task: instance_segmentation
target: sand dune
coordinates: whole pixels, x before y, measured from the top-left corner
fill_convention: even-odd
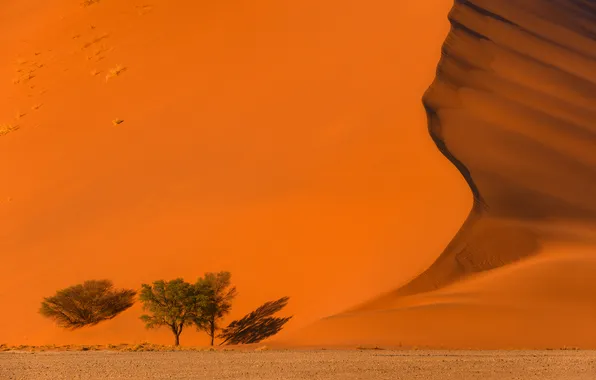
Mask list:
[[[404,292],[422,291],[456,280],[459,276],[500,266],[536,253],[543,240],[558,239],[558,227],[546,232],[541,227],[549,224],[577,226],[595,231],[596,221],[596,129],[594,125],[596,85],[589,73],[592,68],[596,45],[589,28],[577,26],[596,20],[591,3],[586,1],[563,1],[545,2],[533,0],[521,1],[514,5],[493,1],[459,1],[449,15],[453,28],[446,41],[436,79],[425,95],[424,102],[429,114],[429,129],[438,146],[462,172],[474,194],[475,204],[472,214],[452,244],[426,273],[405,288]]]
[[[0,2],[0,124],[20,127],[0,137],[0,255],[0,306],[15,313],[0,313],[0,343],[17,344],[72,343],[171,342],[168,331],[147,332],[138,318],[140,309],[132,309],[112,321],[75,333],[61,331],[36,313],[42,298],[57,289],[91,278],[109,278],[119,287],[133,287],[155,279],[181,276],[191,280],[207,271],[230,269],[240,293],[231,318],[239,317],[263,302],[286,294],[292,297],[288,311],[295,315],[288,331],[362,302],[416,275],[434,260],[463,222],[472,202],[464,180],[435,147],[425,129],[426,117],[419,98],[432,80],[449,25],[446,16],[452,1],[408,2],[377,0],[371,2],[266,0],[225,2],[176,0],[119,1],[102,0],[84,7],[81,0],[4,0]],[[181,338],[183,344],[205,344],[201,337],[191,332]]]
[[[110,278],[118,286],[134,287],[157,278],[183,277],[192,280],[206,271],[230,269],[241,292],[232,318],[269,299],[289,294],[294,318],[281,341],[291,345],[397,345],[447,347],[596,347],[594,324],[596,189],[594,51],[595,7],[588,0],[453,1],[291,1],[201,2],[184,0],[76,1],[7,0],[0,3],[0,97],[0,253],[0,306],[0,342],[7,344],[169,342],[168,332],[147,332],[138,320],[138,307],[107,323],[74,333],[61,331],[36,313],[41,298],[54,290],[89,278]],[[181,342],[201,345],[203,338],[189,333]]]
[[[594,79],[596,9],[590,1],[549,1],[527,0],[512,2],[476,0],[456,2],[450,14],[452,29],[445,43],[436,78],[424,97],[429,119],[429,130],[438,147],[462,173],[474,195],[474,207],[463,227],[441,256],[423,273],[395,291],[342,314],[327,319],[298,335],[293,343],[416,345],[483,348],[596,347],[596,336],[592,333],[596,315],[593,296],[595,291],[596,207],[596,86]]]
[[[439,290],[417,295],[399,297],[392,293],[345,313],[327,318],[304,330],[290,341],[292,345],[354,347],[358,346],[476,348],[488,349],[555,348],[593,348],[596,336],[591,327],[596,316],[596,307],[593,301],[596,284],[593,279],[596,263],[592,248],[567,245],[546,247],[535,257],[472,276]]]

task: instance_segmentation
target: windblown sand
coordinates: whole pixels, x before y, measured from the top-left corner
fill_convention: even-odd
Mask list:
[[[542,380],[558,379],[589,380],[596,378],[596,352],[592,351],[373,351],[278,351],[256,352],[152,352],[132,353],[103,351],[95,352],[57,352],[27,353],[9,352],[0,354],[0,378],[18,380],[69,379],[239,379],[245,380],[294,379],[340,379],[344,380],[355,379],[373,380],[378,379],[410,379],[505,380],[509,379]]]

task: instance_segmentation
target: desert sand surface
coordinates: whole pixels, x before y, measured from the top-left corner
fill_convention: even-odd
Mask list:
[[[80,1],[4,0],[0,6],[0,179],[0,305],[13,313],[0,313],[0,344],[34,344],[170,342],[168,331],[146,331],[139,319],[139,305],[110,322],[75,332],[61,331],[37,314],[40,300],[58,289],[93,278],[110,278],[116,286],[138,288],[141,282],[182,277],[190,281],[207,271],[230,270],[241,293],[230,319],[239,317],[265,301],[288,295],[293,319],[274,346],[372,345],[471,348],[596,348],[596,258],[596,85],[594,81],[596,10],[592,0],[488,0],[366,1],[272,0],[209,2],[184,0]],[[205,345],[206,339],[191,331],[182,338],[183,344]]]
[[[594,277],[596,270],[596,261],[593,250],[568,244],[557,246],[548,246],[545,252],[530,260],[523,260],[505,267],[478,274],[435,291],[409,296],[398,296],[394,293],[390,293],[342,314],[329,317],[290,336],[283,344],[291,345],[327,344],[356,345],[362,344],[420,346],[441,348],[510,349],[538,348],[542,349],[571,347],[592,348],[596,339],[596,333],[592,327],[596,318],[596,304],[593,297],[596,292]]]
[[[429,134],[421,97],[433,79],[442,44],[449,30],[448,13],[452,0],[414,1],[375,0],[371,2],[266,0],[225,2],[184,0],[103,0],[85,3],[81,0],[4,0],[0,4],[0,124],[14,127],[0,137],[0,295],[1,309],[19,310],[18,320],[0,312],[0,344],[33,344],[171,342],[169,331],[147,331],[139,320],[139,306],[108,323],[76,332],[62,331],[36,313],[42,299],[56,290],[88,279],[109,278],[118,287],[138,288],[142,282],[180,277],[192,282],[206,271],[230,270],[240,293],[229,320],[242,316],[263,302],[286,295],[291,297],[287,312],[295,316],[286,330],[290,331],[363,302],[412,278],[429,266],[461,226],[473,204],[466,182],[436,148]],[[182,344],[206,344],[206,339],[190,330],[182,338]]]
[[[268,380],[280,379],[297,380],[357,380],[441,380],[445,379],[470,380],[593,380],[596,376],[596,353],[592,351],[460,351],[276,351],[241,353],[237,352],[171,352],[119,353],[115,352],[53,353],[0,353],[0,378],[10,380],[81,379],[97,380],[142,379],[179,379]]]
[[[596,348],[596,335],[593,328],[596,318],[596,196],[596,85],[594,80],[596,49],[596,10],[594,2],[585,0],[565,1],[521,0],[515,2],[494,0],[456,1],[449,15],[452,28],[446,39],[435,79],[423,98],[429,119],[429,131],[441,152],[456,166],[469,185],[474,199],[472,211],[458,233],[432,265],[418,276],[392,291],[317,323],[288,340],[290,344],[332,343],[343,344],[357,343],[424,345],[464,348],[542,348],[572,346]]]

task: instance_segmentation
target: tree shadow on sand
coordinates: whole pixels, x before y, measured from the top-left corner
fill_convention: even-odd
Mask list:
[[[228,345],[258,343],[267,338],[277,334],[292,317],[273,317],[273,315],[282,310],[288,303],[290,297],[284,297],[274,301],[267,302],[252,312],[240,319],[232,322],[223,330],[219,336],[223,341],[219,345]]]

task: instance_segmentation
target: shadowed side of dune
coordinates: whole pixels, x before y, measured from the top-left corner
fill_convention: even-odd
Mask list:
[[[445,250],[427,270],[396,290],[314,325],[293,340],[293,344],[356,344],[491,348],[580,346],[596,348],[596,336],[588,332],[596,319],[593,303],[596,250],[596,62],[596,5],[586,0],[521,0],[513,2],[494,0],[457,0],[449,16],[452,27],[444,45],[435,80],[422,99],[427,112],[429,133],[439,149],[464,176],[473,193],[474,206],[466,222]]]
[[[493,270],[468,277],[464,280],[435,291],[414,296],[398,297],[369,305],[369,309],[350,312],[327,318],[295,335],[291,340],[279,342],[293,346],[336,346],[348,348],[363,346],[390,348],[397,347],[410,348],[415,347],[467,349],[503,349],[594,348],[596,340],[593,323],[596,318],[596,305],[593,301],[596,284],[592,276],[596,271],[596,258],[592,251],[574,247],[571,254],[567,247],[552,247],[549,253]]]
[[[530,0],[510,2],[476,0],[472,1],[457,1],[449,17],[453,27],[445,43],[436,78],[423,99],[429,121],[429,132],[440,150],[460,171],[467,181],[474,195],[473,211],[459,233],[440,257],[428,270],[398,291],[401,296],[439,288],[468,274],[496,268],[537,253],[542,241],[557,238],[557,230],[543,228],[553,221],[592,225],[596,222],[596,84],[593,73],[596,68],[596,7],[589,1],[544,1]]]

